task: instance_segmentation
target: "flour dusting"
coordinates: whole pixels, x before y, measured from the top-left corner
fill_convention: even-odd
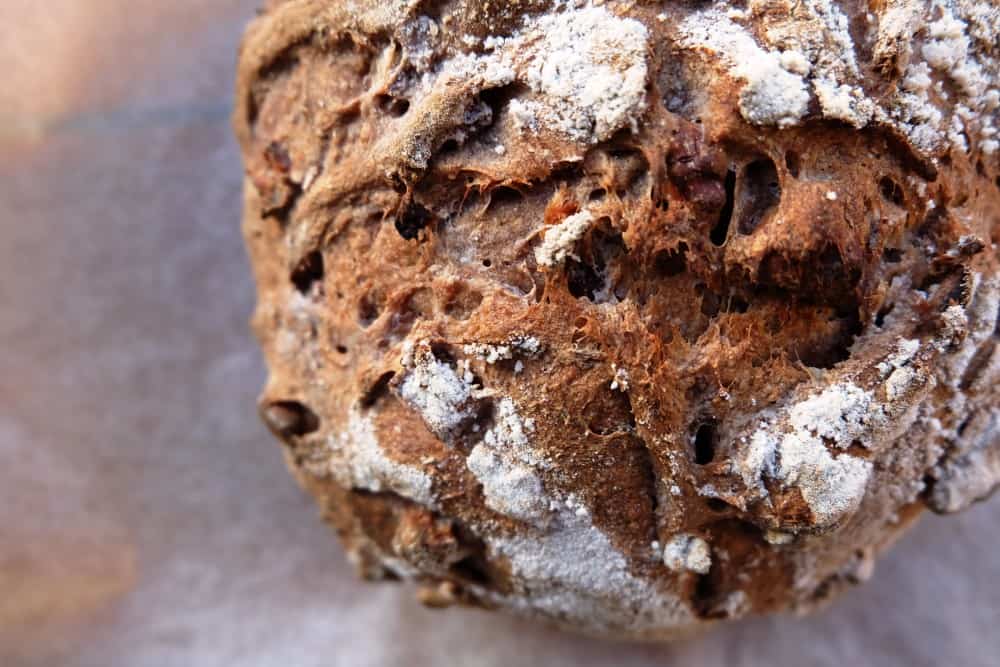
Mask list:
[[[379,443],[371,418],[353,411],[349,414],[347,426],[339,433],[329,437],[328,446],[335,457],[328,469],[341,486],[348,489],[362,489],[373,492],[391,491],[411,500],[429,507],[435,507],[430,477],[421,469],[394,461],[386,456]]]
[[[833,457],[828,446],[844,449],[875,427],[870,409],[873,403],[872,394],[851,383],[840,383],[790,407],[785,418],[786,427],[765,419],[750,438],[747,449],[738,465],[748,486],[757,489],[762,496],[769,495],[763,486],[763,475],[781,482],[784,486],[797,488],[812,512],[815,523],[820,527],[829,527],[854,511],[864,495],[873,470],[870,462],[846,453]]]
[[[535,257],[539,266],[551,268],[559,266],[569,257],[574,257],[573,252],[575,245],[587,233],[594,221],[593,215],[588,211],[584,210],[570,216],[557,225],[547,229],[543,241],[540,246],[535,249]]]
[[[502,343],[468,343],[463,346],[463,352],[469,355],[477,356],[488,364],[492,365],[502,361],[510,360],[519,355],[529,357],[537,356],[541,349],[541,342],[533,336],[517,335]]]
[[[467,467],[482,485],[486,505],[495,512],[530,523],[536,523],[548,514],[549,507],[541,481],[534,470],[520,462],[514,457],[483,444],[475,446],[466,461]]]
[[[479,88],[491,88],[519,81],[531,91],[529,95],[509,101],[508,110],[517,128],[533,133],[546,129],[555,131],[574,141],[593,143],[609,139],[617,130],[635,126],[646,107],[646,87],[648,76],[648,29],[634,19],[619,18],[601,6],[566,7],[561,13],[526,20],[519,31],[507,37],[492,36],[483,43],[489,52],[481,55],[459,54],[445,63],[441,70],[443,75],[454,80],[474,81]]]
[[[665,546],[663,554],[663,562],[672,572],[681,572],[688,571],[703,575],[708,574],[711,568],[711,548],[703,538],[687,534],[678,534],[671,538]]]
[[[755,124],[785,127],[798,124],[807,112],[810,96],[800,73],[805,69],[805,64],[794,55],[783,58],[779,51],[768,51],[760,47],[750,34],[719,9],[695,13],[684,19],[680,27],[680,43],[687,48],[708,50],[716,54],[729,66],[732,74],[746,81],[739,98],[740,112],[747,121]]]
[[[405,372],[399,388],[400,397],[418,411],[431,430],[446,441],[461,425],[474,416],[473,401],[474,395],[473,378],[467,367],[457,369],[435,357],[427,342],[415,347],[411,345],[404,350],[402,361]]]
[[[524,69],[528,85],[541,96],[545,104],[538,110],[555,126],[574,138],[590,141],[606,140],[617,130],[633,124],[645,106],[645,89],[647,77],[647,29],[638,21],[616,17],[603,7],[585,7],[542,17],[523,40],[532,46]]]
[[[492,553],[508,559],[513,572],[530,592],[528,599],[516,597],[505,600],[509,604],[530,604],[532,609],[542,610],[559,618],[580,619],[612,626],[622,615],[637,615],[636,625],[654,627],[665,619],[680,620],[689,614],[679,600],[656,589],[651,583],[632,574],[626,558],[592,522],[586,504],[572,494],[562,498],[545,490],[537,471],[552,467],[532,447],[529,437],[534,431],[534,422],[522,418],[512,400],[505,398],[499,402],[494,419],[495,423],[467,459],[467,466],[482,485],[487,506],[495,511],[524,521],[533,526],[532,531],[509,534],[490,534],[484,537]]]

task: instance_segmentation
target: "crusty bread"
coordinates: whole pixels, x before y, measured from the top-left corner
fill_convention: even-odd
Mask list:
[[[580,632],[665,639],[720,619],[780,610],[807,610],[872,572],[873,558],[926,508],[949,513],[989,494],[1000,476],[997,236],[1000,232],[998,45],[1000,10],[989,0],[643,2],[273,0],[249,30],[241,54],[235,122],[247,168],[245,232],[261,296],[253,324],[272,371],[259,406],[298,479],[317,499],[365,577],[415,579],[427,604],[469,603],[544,618]]]

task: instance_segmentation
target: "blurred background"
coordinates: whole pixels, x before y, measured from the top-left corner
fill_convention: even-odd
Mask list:
[[[422,609],[405,586],[360,584],[314,507],[285,471],[278,446],[256,420],[254,401],[266,375],[247,327],[255,295],[239,232],[241,166],[228,121],[237,44],[256,2],[244,0],[0,0],[0,209],[0,666],[127,666],[498,665],[518,664],[573,665],[997,665],[1000,657],[1000,516],[995,499],[955,518],[926,517],[878,566],[874,580],[817,617],[759,619],[725,627],[701,638],[665,646],[605,643],[568,636],[531,624],[475,611]]]

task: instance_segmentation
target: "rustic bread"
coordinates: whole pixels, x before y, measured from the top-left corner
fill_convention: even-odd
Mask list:
[[[667,638],[720,619],[781,610],[805,611],[872,573],[874,556],[926,509],[950,513],[988,495],[1000,477],[997,236],[1000,232],[998,45],[1000,10],[989,0],[652,2],[273,0],[247,32],[241,55],[235,123],[246,161],[245,232],[261,298],[252,323],[272,371],[259,405],[264,420],[283,443],[291,470],[314,496],[365,577],[416,580],[427,604],[468,603],[549,619],[574,630],[609,636]]]

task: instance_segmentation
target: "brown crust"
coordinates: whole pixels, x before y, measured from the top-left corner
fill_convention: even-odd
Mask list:
[[[715,54],[679,46],[679,23],[698,8],[682,3],[670,8],[609,2],[609,20],[635,20],[650,33],[644,106],[608,139],[581,141],[544,125],[527,134],[512,121],[511,101],[537,94],[518,82],[489,87],[478,77],[448,78],[440,65],[460,53],[483,54],[482,37],[512,32],[544,14],[546,3],[415,3],[411,10],[373,1],[352,14],[342,2],[277,1],[251,26],[242,49],[235,126],[247,164],[245,232],[261,298],[253,323],[272,373],[260,402],[263,418],[287,447],[289,463],[369,577],[414,577],[429,604],[476,603],[541,615],[583,632],[664,638],[717,618],[813,606],[860,572],[926,506],[952,511],[991,489],[1000,460],[997,424],[997,252],[1000,204],[997,157],[977,149],[925,152],[883,117],[857,130],[814,109],[794,127],[755,127],[741,115],[737,81],[719,71]],[[503,419],[506,399],[529,430],[545,497],[572,500],[627,563],[628,576],[648,584],[673,610],[649,620],[617,596],[590,590],[588,605],[554,610],[497,540],[546,535],[563,515],[533,522],[498,510],[467,461]],[[865,397],[865,415],[844,443],[822,440],[822,460],[788,471],[804,405],[827,390]],[[427,367],[439,368],[473,388],[441,426],[407,387]],[[712,547],[709,574],[670,571],[649,545],[682,534],[700,537]],[[906,68],[872,34],[864,90],[878,102],[894,93]],[[593,220],[562,261],[547,264],[538,252],[567,220],[585,211]],[[814,471],[867,475],[857,498],[841,499],[842,484],[809,486]],[[368,424],[383,476],[372,486],[372,461],[360,462],[358,423]],[[413,41],[422,16],[448,28]],[[468,345],[517,347],[489,360]],[[430,495],[415,499],[400,492],[427,479]],[[767,465],[754,464],[757,445],[771,447]],[[900,341],[916,347],[902,359]],[[751,26],[782,18],[760,15]],[[516,345],[529,336],[538,349]]]

